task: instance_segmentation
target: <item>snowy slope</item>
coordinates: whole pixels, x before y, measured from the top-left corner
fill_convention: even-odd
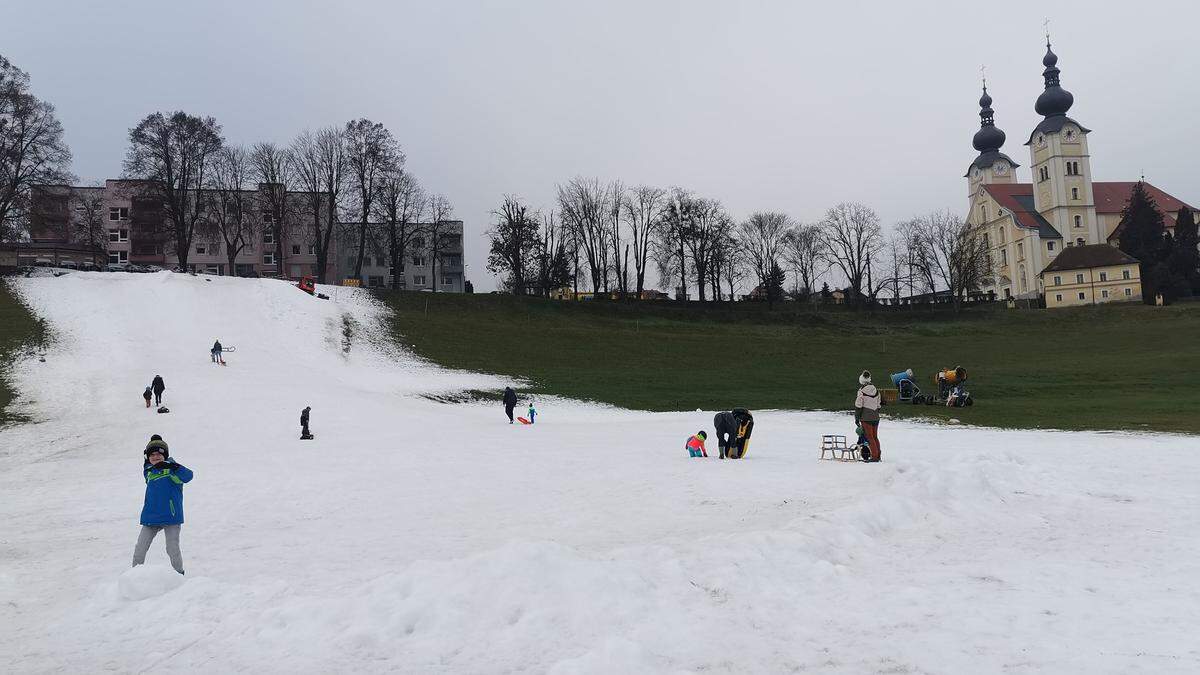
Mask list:
[[[711,426],[712,412],[651,414],[555,400],[540,401],[536,427],[509,427],[495,406],[437,404],[419,394],[504,385],[492,377],[439,370],[369,338],[382,310],[360,291],[332,288],[333,301],[318,301],[280,282],[162,275],[84,274],[21,281],[20,292],[61,337],[44,362],[21,363],[17,379],[37,423],[0,431],[0,654],[4,672],[702,672],[1196,672],[1200,667],[1199,628],[1200,441],[1179,436],[1001,431],[883,423],[883,465],[816,462],[818,436],[849,430],[847,414],[758,412],[751,454],[745,461],[689,460],[681,448],[686,435]],[[145,567],[128,570],[142,497],[141,447],[156,432],[197,476],[186,488],[185,581],[170,571],[158,540]],[[144,410],[140,392],[156,372],[166,379],[169,416]],[[208,362],[213,339],[238,347],[225,369]],[[315,441],[299,442],[297,416],[312,404]]]

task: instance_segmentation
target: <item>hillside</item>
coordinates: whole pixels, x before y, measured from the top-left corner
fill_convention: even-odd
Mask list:
[[[1128,305],[1031,312],[979,308],[956,317],[946,313],[861,314],[845,311],[797,312],[788,305],[771,312],[758,303],[711,309],[664,304],[564,303],[534,298],[385,292],[380,295],[394,309],[393,332],[419,354],[446,366],[532,379],[535,391],[566,395],[635,409],[662,411],[743,406],[753,409],[847,409],[852,405],[858,372],[869,368],[884,383],[888,374],[912,367],[925,391],[934,391],[932,378],[937,369],[962,365],[970,372],[969,388],[979,404],[969,409],[900,405],[888,409],[889,417],[958,418],[967,423],[1014,428],[1177,431],[1200,434],[1200,400],[1193,394],[1200,371],[1200,303],[1164,308]]]
[[[332,300],[314,299],[281,282],[186,275],[79,274],[16,281],[16,292],[53,335],[44,360],[21,359],[10,372],[31,422],[0,429],[0,662],[11,672],[499,672],[597,673],[758,672],[1191,672],[1200,656],[1185,637],[1200,626],[1200,601],[1189,562],[1200,554],[1200,513],[1192,506],[1200,461],[1195,437],[1005,430],[887,421],[882,429],[883,464],[817,462],[818,436],[849,431],[849,415],[835,412],[758,412],[750,454],[745,460],[687,459],[681,444],[699,428],[711,429],[713,411],[652,413],[541,396],[536,426],[510,426],[494,403],[443,404],[430,399],[468,390],[495,390],[506,380],[432,365],[388,341],[388,308],[359,289],[322,288]],[[186,578],[168,568],[160,536],[145,566],[129,569],[143,496],[142,449],[151,433],[163,435],[175,459],[196,473],[187,485],[182,544]],[[156,372],[165,378],[167,415],[144,408],[140,391]],[[224,367],[210,363],[208,349],[215,338],[235,348]],[[299,441],[297,417],[311,404],[314,441]],[[481,320],[473,330],[479,344],[501,333]],[[706,388],[725,386],[710,368]]]

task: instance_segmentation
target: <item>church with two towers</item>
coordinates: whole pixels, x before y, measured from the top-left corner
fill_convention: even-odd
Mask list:
[[[1116,229],[1135,182],[1099,182],[1092,179],[1088,136],[1092,131],[1068,115],[1075,97],[1061,85],[1057,58],[1048,42],[1043,62],[1044,91],[1036,98],[1035,111],[1044,118],[1031,132],[1025,144],[1029,149],[1032,182],[1018,182],[1016,174],[1020,165],[1001,151],[1007,136],[996,126],[991,98],[985,83],[980,103],[981,127],[972,140],[978,155],[967,170],[970,207],[967,223],[982,229],[995,277],[980,290],[995,292],[997,297],[1033,298],[1044,292],[1040,275],[1066,248],[1103,244],[1116,245]],[[1173,228],[1175,214],[1186,204],[1145,182],[1148,193],[1155,199],[1169,230]]]

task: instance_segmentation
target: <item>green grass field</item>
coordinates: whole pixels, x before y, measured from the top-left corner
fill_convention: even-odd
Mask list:
[[[716,309],[666,304],[574,303],[505,296],[383,292],[380,296],[394,309],[393,330],[397,339],[428,359],[446,366],[524,378],[534,381],[533,394],[550,393],[653,411],[746,407],[753,409],[850,409],[857,386],[857,375],[865,367],[883,387],[888,374],[912,367],[923,390],[932,391],[932,374],[941,367],[965,366],[976,406],[961,409],[903,404],[887,407],[888,416],[939,418],[1002,427],[1200,432],[1200,402],[1194,390],[1200,369],[1200,304],[1156,308],[1133,304],[1046,311],[976,308],[957,317],[942,313],[867,314],[835,309],[798,311],[789,305],[773,310],[748,302]]]
[[[45,330],[42,322],[38,321],[16,297],[4,281],[0,279],[0,376],[0,427],[23,420],[8,408],[15,396],[9,385],[7,368],[27,345],[41,345],[45,338]]]

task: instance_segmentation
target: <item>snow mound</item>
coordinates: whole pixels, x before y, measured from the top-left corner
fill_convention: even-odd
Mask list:
[[[118,580],[118,595],[121,599],[129,601],[138,601],[156,597],[163,595],[182,586],[184,582],[184,576],[176,572],[173,568],[154,565],[141,565],[132,568],[121,574]]]

